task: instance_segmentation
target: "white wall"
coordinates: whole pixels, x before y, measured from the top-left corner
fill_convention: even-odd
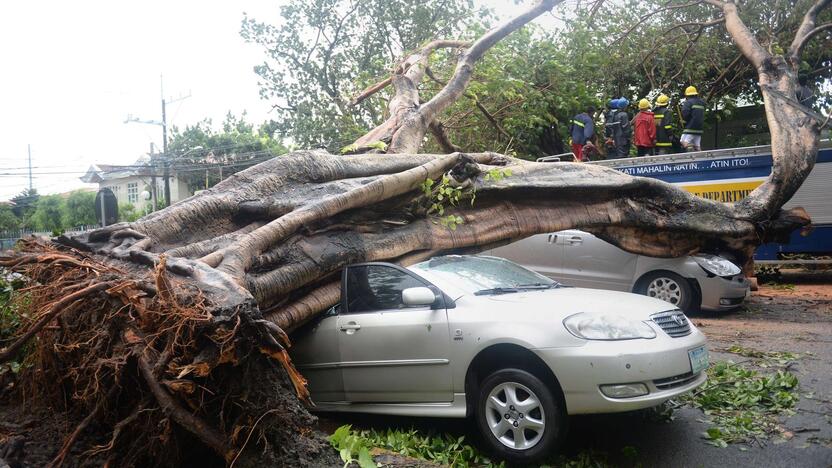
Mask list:
[[[123,178],[109,180],[99,183],[99,189],[105,187],[109,188],[115,195],[119,204],[130,203],[134,205],[137,210],[144,210],[146,203],[151,203],[151,200],[144,201],[141,195],[144,190],[151,192],[151,177],[146,177],[132,176]],[[171,200],[175,203],[185,199],[193,194],[188,191],[188,186],[186,182],[178,179],[176,176],[172,176],[170,182]],[[164,182],[162,177],[156,177],[157,192],[157,196],[160,203],[164,198]]]

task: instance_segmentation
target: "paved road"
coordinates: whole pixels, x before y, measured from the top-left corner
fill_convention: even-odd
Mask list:
[[[800,359],[791,369],[799,378],[801,395],[814,394],[812,399],[801,397],[796,415],[782,419],[782,427],[794,435],[787,439],[769,439],[763,446],[731,445],[725,449],[707,445],[701,435],[708,427],[700,410],[682,407],[674,412],[675,419],[667,423],[648,418],[642,413],[573,417],[570,421],[570,434],[563,449],[568,456],[592,450],[613,466],[631,466],[635,463],[647,467],[832,467],[832,285],[817,286],[798,284],[793,291],[763,287],[750,301],[745,310],[717,316],[701,313],[690,318],[709,336],[712,360],[744,360],[742,356],[722,352],[734,344],[759,350],[813,353],[810,357]],[[470,434],[471,428],[463,421],[353,416],[324,422],[329,428],[344,423],[380,428],[391,427],[438,429],[455,434]],[[625,456],[623,447],[635,448],[635,457]]]

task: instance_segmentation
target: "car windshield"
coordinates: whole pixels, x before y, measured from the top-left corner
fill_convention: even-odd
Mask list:
[[[546,289],[557,287],[559,283],[507,260],[495,257],[465,256],[442,256],[409,267],[417,272],[436,277],[466,292],[478,295],[487,294],[502,294],[534,289]]]

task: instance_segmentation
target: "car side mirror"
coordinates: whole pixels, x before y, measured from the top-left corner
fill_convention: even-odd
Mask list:
[[[413,287],[402,290],[402,301],[407,306],[428,306],[436,302],[436,295],[432,290],[426,287]]]

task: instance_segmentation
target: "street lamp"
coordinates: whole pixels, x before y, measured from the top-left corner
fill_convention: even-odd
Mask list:
[[[148,214],[147,209],[147,201],[151,199],[151,194],[149,191],[145,190],[140,193],[141,197],[144,201],[143,206],[144,204],[144,212],[145,216]]]

